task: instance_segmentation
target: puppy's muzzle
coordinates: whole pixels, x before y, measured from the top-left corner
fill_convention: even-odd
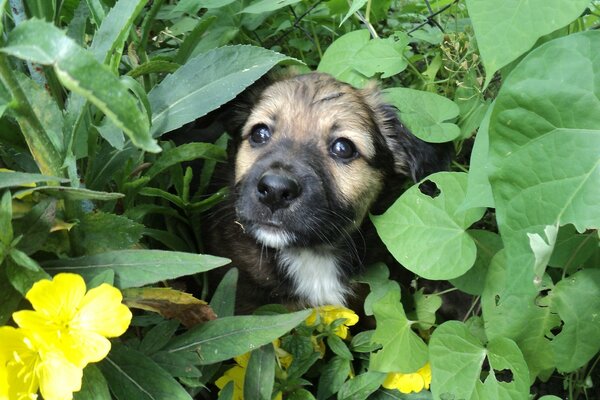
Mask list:
[[[273,212],[279,209],[287,208],[293,201],[299,197],[302,191],[299,183],[293,176],[282,170],[272,170],[264,173],[260,178],[257,184],[258,199],[269,208]]]

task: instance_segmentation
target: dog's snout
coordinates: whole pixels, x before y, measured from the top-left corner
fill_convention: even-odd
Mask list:
[[[258,197],[262,203],[268,206],[272,211],[287,207],[295,199],[300,195],[301,189],[300,185],[293,177],[283,174],[271,172],[267,172],[261,176],[257,185]]]

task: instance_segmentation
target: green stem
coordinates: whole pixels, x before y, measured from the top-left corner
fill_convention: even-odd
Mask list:
[[[12,70],[8,58],[5,54],[0,53],[0,79],[11,94],[13,109],[16,114],[16,118],[30,150],[42,174],[53,176],[62,177],[63,174],[61,170],[62,160],[61,156],[50,140],[43,126],[34,111],[29,101]]]

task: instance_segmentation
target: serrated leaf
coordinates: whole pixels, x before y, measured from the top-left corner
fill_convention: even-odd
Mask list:
[[[177,319],[185,326],[189,328],[207,321],[217,319],[215,314],[207,303],[194,297],[193,295],[170,288],[161,288],[147,287],[145,288],[131,288],[123,291],[124,301],[130,308],[137,308],[158,313],[168,319]]]
[[[272,344],[266,344],[251,353],[246,370],[245,375],[243,393],[245,398],[260,400],[271,400],[275,379],[276,355]]]
[[[227,317],[208,322],[193,328],[172,340],[167,348],[171,353],[186,352],[197,352],[200,359],[198,364],[203,365],[210,364],[232,358],[269,343],[291,330],[307,318],[311,311],[306,310],[293,313],[270,316],[243,316]]]
[[[426,179],[434,183],[441,192],[433,198],[421,192],[418,185],[413,186],[402,195],[383,215],[371,217],[379,235],[389,250],[402,265],[413,272],[427,279],[453,279],[463,274],[473,265],[476,255],[476,245],[466,231],[468,227],[482,217],[485,210],[480,207],[463,211],[457,210],[464,200],[467,178],[465,173],[442,172],[431,175]]]
[[[387,100],[398,109],[402,121],[414,135],[428,142],[438,143],[451,141],[460,136],[460,128],[454,123],[448,121],[453,121],[459,116],[459,108],[457,104],[449,99],[434,93],[406,88],[392,88],[384,90],[384,94]]]
[[[43,268],[51,274],[68,271],[80,274],[88,281],[98,274],[108,269],[115,270],[115,285],[121,289],[133,287],[138,287],[165,280],[207,271],[226,264],[229,260],[213,256],[198,254],[153,250],[120,250],[77,258],[57,260],[45,263]]]
[[[589,4],[589,0],[574,0],[570,1],[556,0],[507,0],[500,3],[494,0],[467,0],[467,6],[477,41],[477,45],[481,54],[486,73],[486,86],[491,80],[495,72],[512,62],[532,47],[539,38],[569,24],[581,14]],[[540,10],[544,11],[544,18],[540,18]]]
[[[272,51],[258,47],[237,45],[215,49],[189,60],[175,72],[167,77],[148,94],[148,99],[151,105],[152,113],[152,137],[158,137],[164,133],[177,128],[204,115],[231,100],[238,94],[280,62],[294,59]]]
[[[117,399],[156,400],[161,399],[184,400],[192,400],[192,398],[180,384],[167,372],[146,355],[131,348],[114,342],[108,357],[98,364],[107,381],[111,391]]]
[[[579,271],[557,283],[551,294],[553,309],[557,311],[564,323],[561,332],[553,339],[551,344],[556,360],[556,366],[560,372],[572,372],[584,365],[594,357],[600,350],[600,270],[592,269]]]
[[[400,301],[400,291],[389,291],[384,297],[373,305],[374,314],[377,322],[377,326],[372,338],[373,343],[380,344],[384,347],[371,355],[369,371],[411,373],[419,369],[428,361],[428,348],[421,338],[411,329],[413,322],[407,319],[402,305]]]
[[[496,168],[490,177],[496,208],[498,225],[506,248],[511,278],[504,294],[534,291],[535,257],[529,245],[528,233],[542,235],[546,226],[574,225],[579,232],[600,227],[600,211],[596,199],[600,198],[600,128],[600,32],[588,31],[553,40],[537,48],[521,61],[504,83],[498,95],[490,123],[490,160]],[[555,80],[561,76],[560,84]]]
[[[527,366],[517,345],[509,339],[503,338],[497,338],[492,340],[485,346],[474,336],[470,333],[465,325],[457,321],[449,321],[439,326],[433,333],[430,343],[430,358],[432,369],[432,379],[431,388],[434,398],[444,398],[481,399],[516,400],[527,398],[529,391],[529,376]],[[479,379],[482,374],[483,364],[486,357],[489,363],[489,372],[483,382]],[[507,382],[497,379],[496,374],[507,369],[511,379]]]
[[[147,151],[158,152],[160,148],[149,134],[149,127],[148,120],[144,112],[138,108],[136,99],[129,92],[123,83],[105,66],[97,62],[90,53],[80,47],[59,29],[51,24],[40,20],[32,19],[20,24],[10,32],[7,46],[0,49],[1,51],[14,56],[45,65],[51,65],[61,83],[68,89],[81,95],[105,113],[117,126],[123,130],[133,143]]]

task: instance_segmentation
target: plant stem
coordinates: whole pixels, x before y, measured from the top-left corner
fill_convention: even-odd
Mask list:
[[[42,174],[60,177],[64,176],[61,170],[62,158],[50,140],[43,126],[34,111],[29,101],[12,70],[7,55],[0,53],[0,79],[11,94],[12,100],[12,108],[16,114],[16,118],[30,150]]]

